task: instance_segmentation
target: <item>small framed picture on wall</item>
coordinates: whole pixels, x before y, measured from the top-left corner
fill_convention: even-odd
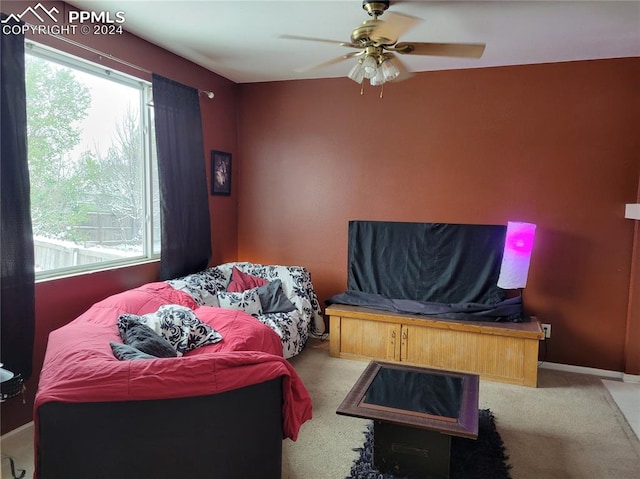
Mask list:
[[[211,153],[211,195],[224,195],[229,196],[231,192],[232,155],[229,153],[212,150]]]

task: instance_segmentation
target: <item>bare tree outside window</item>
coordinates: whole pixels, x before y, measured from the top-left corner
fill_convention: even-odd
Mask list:
[[[145,259],[158,252],[159,238],[153,239],[153,233],[159,229],[149,218],[158,219],[157,176],[152,175],[154,157],[149,147],[149,137],[144,135],[148,115],[145,110],[147,101],[144,82],[107,75],[103,70],[94,71],[89,67],[83,69],[80,60],[68,61],[49,52],[43,55],[26,55],[26,67],[28,148],[31,189],[32,216],[36,254],[36,270],[40,273],[102,267],[109,263]]]

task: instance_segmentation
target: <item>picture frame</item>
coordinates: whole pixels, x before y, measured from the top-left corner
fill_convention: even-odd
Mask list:
[[[218,195],[229,196],[231,192],[232,166],[232,157],[231,153],[214,150],[211,151],[211,195]]]

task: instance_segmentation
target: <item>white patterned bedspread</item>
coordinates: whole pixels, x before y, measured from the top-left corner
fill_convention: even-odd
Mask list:
[[[230,281],[233,265],[243,272],[270,281],[278,279],[282,282],[282,290],[289,300],[296,306],[296,310],[286,313],[271,313],[255,315],[258,320],[272,328],[281,338],[283,345],[283,354],[285,358],[293,357],[301,352],[306,344],[310,332],[317,334],[322,334],[325,328],[318,300],[312,284],[310,274],[306,268],[298,266],[266,265],[244,262],[232,262],[213,267],[198,273],[167,281],[173,288],[186,292],[200,305],[219,307],[217,292],[225,291]]]

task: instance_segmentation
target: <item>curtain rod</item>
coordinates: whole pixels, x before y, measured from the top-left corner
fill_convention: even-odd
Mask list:
[[[103,57],[144,73],[153,74],[153,72],[149,70],[114,56],[88,46],[66,37],[49,32],[46,34],[55,38],[95,54],[99,56],[101,61]],[[214,91],[198,89],[198,93],[204,93],[209,99],[213,99],[215,95]],[[23,22],[31,28],[37,28],[27,22]]]

